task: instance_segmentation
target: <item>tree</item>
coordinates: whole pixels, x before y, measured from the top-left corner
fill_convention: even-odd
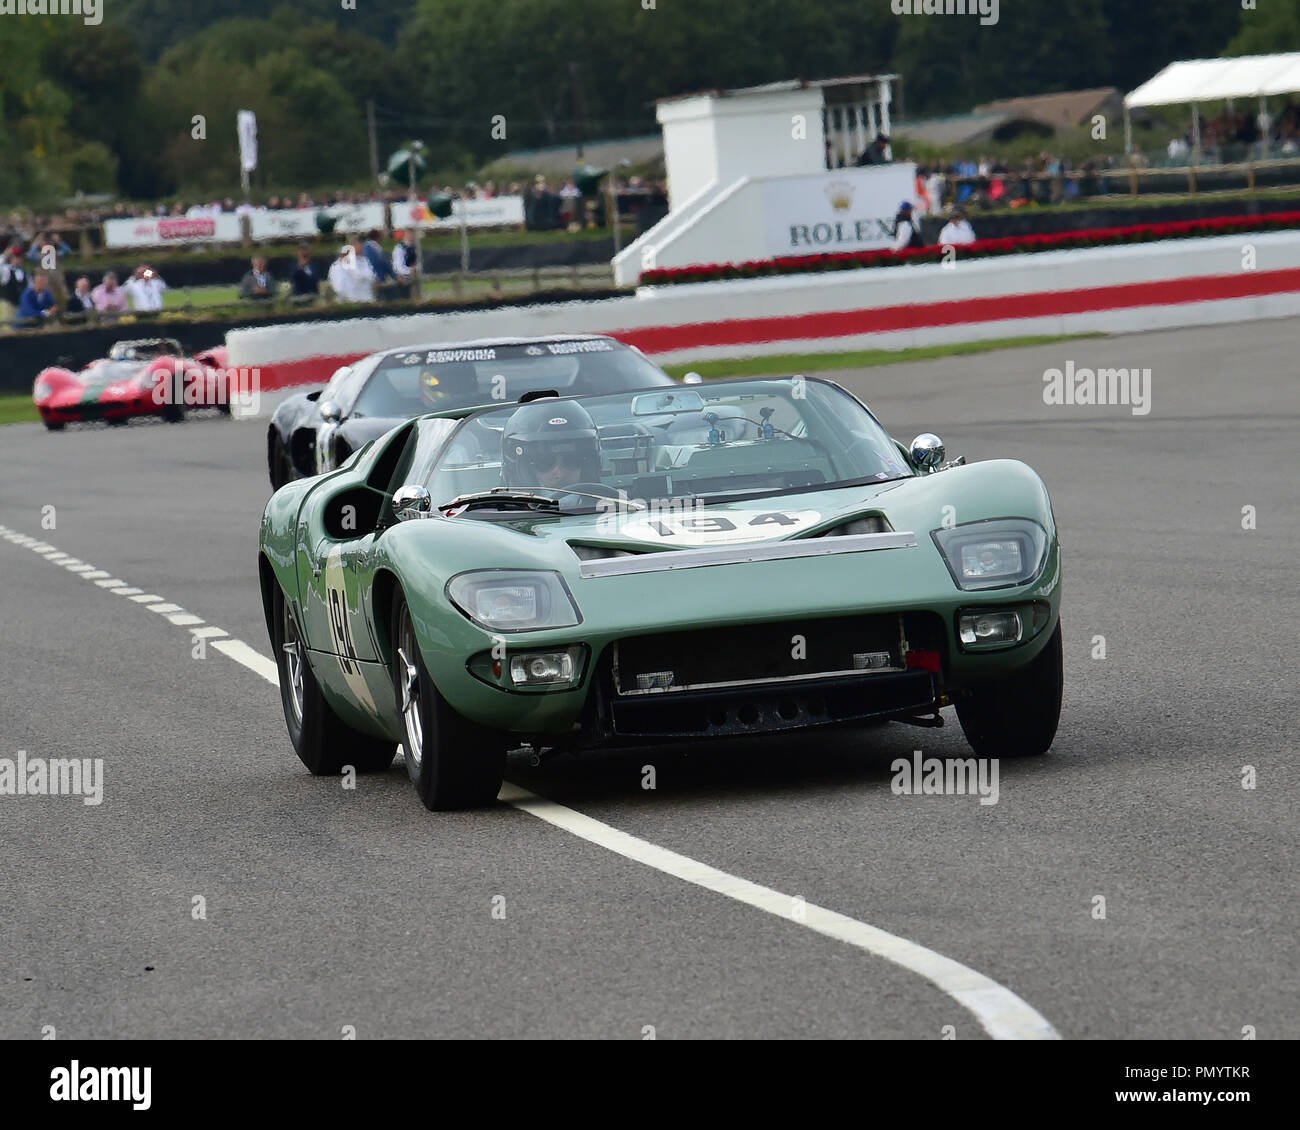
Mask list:
[[[1245,10],[1240,13],[1239,29],[1222,54],[1229,56],[1291,52],[1300,51],[1300,0],[1265,0],[1252,10]]]

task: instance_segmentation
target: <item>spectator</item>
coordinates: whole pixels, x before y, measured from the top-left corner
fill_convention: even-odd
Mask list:
[[[921,217],[935,210],[930,199],[927,186],[928,170],[923,167],[918,169],[915,181],[914,193],[916,201],[916,214]]]
[[[581,212],[582,204],[580,191],[573,180],[568,180],[561,188],[559,192],[560,208],[560,218],[570,231],[576,231],[582,219]]]
[[[163,306],[163,291],[167,289],[165,282],[149,266],[141,265],[136,270],[124,288],[133,310],[137,312],[152,312],[161,310]]]
[[[88,315],[96,312],[93,295],[88,277],[82,276],[76,280],[73,293],[69,296],[65,316]]]
[[[340,249],[339,255],[328,271],[329,284],[339,302],[370,302],[374,300],[375,276],[361,249],[352,245],[344,244]]]
[[[936,167],[927,180],[926,188],[932,211],[938,212],[943,208],[946,185],[946,178],[941,168]]]
[[[22,248],[17,244],[13,244],[5,253],[0,265],[0,304],[3,308],[1,312],[6,320],[10,320],[28,284],[27,274],[22,265]]]
[[[252,259],[251,268],[242,278],[239,291],[241,300],[268,301],[274,299],[276,290],[275,281],[269,273],[267,259],[262,256],[257,256]]]
[[[41,323],[59,312],[54,297],[48,288],[47,276],[42,272],[38,272],[33,275],[31,282],[21,295],[14,324],[18,327]]]
[[[71,249],[58,232],[38,233],[28,250],[27,257],[32,263],[38,263],[47,269],[53,269],[57,266],[57,262],[71,254]],[[56,258],[56,262],[52,265],[43,259],[45,246],[53,247]]]
[[[943,246],[951,245],[956,246],[965,245],[975,242],[976,238],[974,231],[964,213],[960,210],[955,210],[949,220],[940,233],[938,243]]]
[[[101,282],[90,294],[96,311],[100,313],[122,313],[128,310],[127,296],[123,288],[119,287],[116,272],[109,271],[105,273]]]
[[[890,163],[889,150],[890,141],[889,137],[882,133],[878,133],[875,138],[859,157],[854,164],[859,167],[873,165],[880,165]]]
[[[394,248],[392,258],[392,266],[394,274],[399,282],[408,284],[412,282],[417,264],[416,250],[409,234],[404,231],[399,231],[394,234],[397,241]]]
[[[911,201],[902,201],[895,219],[895,238],[893,246],[893,251],[900,251],[907,248],[919,248],[924,246],[924,242],[920,233],[919,224],[913,214],[913,207]]]
[[[368,234],[363,246],[363,254],[376,280],[380,283],[386,283],[394,280],[395,276],[393,268],[379,241],[379,231],[372,230]]]
[[[318,296],[320,281],[316,270],[311,261],[311,249],[309,244],[304,243],[299,246],[297,257],[297,265],[293,273],[291,281],[292,299],[300,302],[313,300]]]

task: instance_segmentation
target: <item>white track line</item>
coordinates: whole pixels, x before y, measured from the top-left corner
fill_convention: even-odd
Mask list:
[[[218,640],[212,644],[213,648],[246,667],[279,688],[277,664],[237,638]]]
[[[551,825],[630,860],[865,951],[922,977],[974,1015],[983,1029],[995,1039],[1060,1039],[1060,1035],[1043,1016],[1010,990],[982,974],[936,952],[878,928],[752,882],[634,836],[507,782],[503,785],[499,799]],[[278,671],[275,662],[237,638],[220,638],[213,641],[212,647],[278,687]],[[164,601],[159,595],[131,596],[138,603],[160,605],[152,610],[167,615],[170,620],[203,625],[203,621]],[[47,545],[0,525],[0,537],[54,559]],[[194,626],[193,638],[227,637],[222,629]],[[124,595],[141,593],[139,589],[114,588],[107,590]],[[82,562],[66,558],[61,564],[81,566]]]

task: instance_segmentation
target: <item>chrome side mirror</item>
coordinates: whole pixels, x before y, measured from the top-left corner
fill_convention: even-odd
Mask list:
[[[336,402],[327,400],[319,403],[318,408],[319,413],[324,420],[331,423],[337,423],[341,418],[341,410]]]
[[[692,371],[684,374],[683,381],[684,384],[692,385],[703,384],[703,377],[697,372]]]
[[[928,474],[938,470],[945,458],[945,448],[941,438],[932,433],[922,433],[911,442],[909,454],[914,465],[924,473]]]
[[[431,511],[431,495],[425,487],[414,484],[408,484],[398,489],[392,500],[392,508],[397,520],[402,521],[429,516]]]

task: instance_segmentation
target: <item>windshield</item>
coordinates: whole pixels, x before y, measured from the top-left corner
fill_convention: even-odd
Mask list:
[[[837,385],[801,377],[723,382],[719,384],[574,399],[546,399],[478,413],[461,421],[425,482],[437,507],[471,494],[501,489],[558,499],[566,510],[599,509],[599,502],[581,495],[623,496],[635,503],[684,498],[703,500],[736,499],[889,480],[913,474],[895,444],[866,408]]]
[[[635,350],[608,339],[505,344],[478,348],[424,349],[384,356],[354,404],[351,414],[375,417],[403,418],[426,413],[502,402],[514,404],[527,392],[552,389],[562,395],[580,395],[672,384],[672,380]]]

